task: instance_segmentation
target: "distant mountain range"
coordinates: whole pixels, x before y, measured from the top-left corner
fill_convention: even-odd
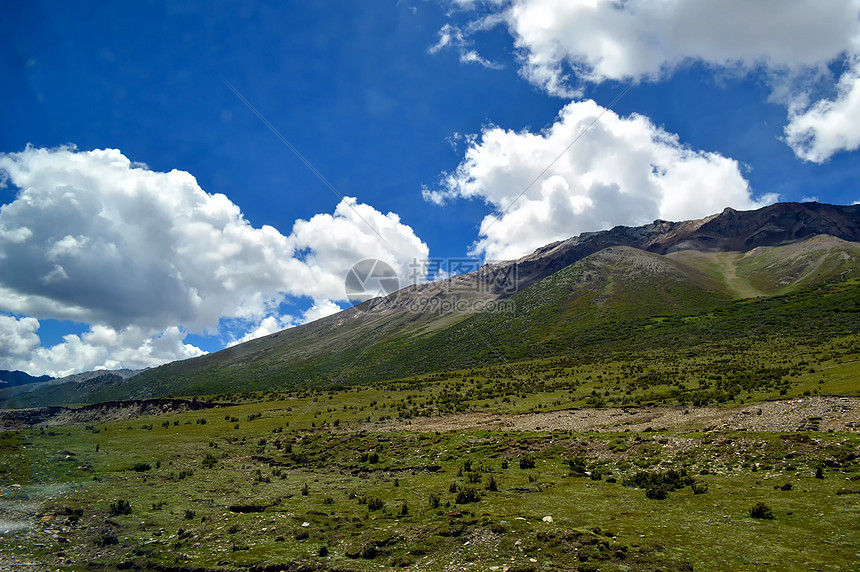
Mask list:
[[[19,371],[0,370],[0,387],[11,387],[34,383],[49,381],[53,379],[52,377],[46,375],[40,376],[31,376],[25,372]]]
[[[679,329],[671,336],[673,345],[686,336],[691,344],[707,336],[742,336],[759,327],[754,315],[766,316],[772,332],[820,331],[834,335],[857,330],[855,309],[860,307],[860,205],[843,206],[814,203],[781,203],[752,211],[726,210],[701,220],[673,222],[659,220],[641,227],[617,227],[550,244],[519,260],[485,266],[476,272],[407,288],[316,321],[208,355],[151,369],[125,379],[57,383],[13,397],[11,389],[0,391],[7,406],[93,402],[131,398],[222,393],[319,385],[347,385],[499,362],[562,355],[588,355],[668,342],[651,327],[654,317],[691,316],[712,312],[718,316],[708,330]]]

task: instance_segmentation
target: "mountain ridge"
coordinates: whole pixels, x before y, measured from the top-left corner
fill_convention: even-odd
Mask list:
[[[410,286],[386,296],[368,301],[328,317],[197,358],[164,365],[99,388],[77,386],[74,392],[53,388],[53,403],[48,393],[31,395],[27,404],[62,403],[164,396],[220,393],[315,384],[346,385],[415,374],[496,359],[522,359],[555,351],[569,352],[616,336],[606,328],[615,323],[637,324],[659,315],[690,315],[730,307],[733,300],[787,294],[846,276],[860,268],[860,205],[845,206],[810,203],[781,203],[753,211],[727,210],[703,219],[678,222],[658,221],[639,227],[619,226],[553,243],[517,260],[482,266],[478,271],[437,282]],[[470,304],[509,300],[516,304],[513,313],[432,311],[432,304]]]

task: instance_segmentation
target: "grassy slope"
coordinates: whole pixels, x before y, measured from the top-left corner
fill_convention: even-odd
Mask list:
[[[820,236],[802,243],[743,254],[696,255],[685,253],[661,256],[626,247],[614,247],[590,256],[517,293],[509,299],[515,311],[433,317],[405,312],[369,314],[355,320],[356,309],[346,312],[338,325],[329,320],[293,329],[208,356],[155,368],[126,384],[115,384],[81,396],[73,387],[53,388],[54,394],[21,395],[13,405],[109,400],[119,398],[222,393],[313,385],[339,386],[501,362],[563,356],[593,361],[609,354],[632,354],[661,348],[727,346],[768,337],[792,338],[796,342],[814,337],[823,340],[855,332],[859,292],[852,277],[860,266],[860,246]],[[784,294],[776,297],[743,300],[750,290]],[[763,272],[775,278],[768,285],[761,279]],[[814,285],[828,279],[825,286]]]

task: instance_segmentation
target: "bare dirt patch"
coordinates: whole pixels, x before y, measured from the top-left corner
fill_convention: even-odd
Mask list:
[[[846,397],[810,396],[728,408],[710,407],[641,407],[633,408],[577,409],[519,414],[466,413],[369,423],[362,425],[358,429],[376,431],[451,431],[481,428],[506,431],[550,431],[554,430],[612,432],[656,430],[691,431],[711,430],[766,431],[778,432],[803,430],[824,431],[860,431],[860,397]]]

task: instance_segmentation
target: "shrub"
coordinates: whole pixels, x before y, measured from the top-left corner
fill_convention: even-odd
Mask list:
[[[71,526],[75,525],[78,521],[83,515],[83,509],[73,509],[70,507],[65,507],[61,513],[62,514],[68,517],[67,524]]]
[[[203,468],[211,468],[216,465],[218,461],[217,457],[211,453],[207,453],[202,462]]]
[[[701,483],[693,482],[691,485],[692,492],[697,495],[699,494],[703,494],[707,493],[709,488],[707,483]]]
[[[321,545],[318,550],[318,556],[321,557],[327,557],[329,553],[329,548],[325,545]]]
[[[464,487],[458,491],[456,498],[456,504],[467,504],[480,501],[481,497],[479,491],[471,487]]]
[[[496,481],[493,475],[491,475],[487,483],[485,488],[489,491],[496,491],[498,490],[498,486]]]
[[[118,538],[113,534],[107,532],[103,532],[100,536],[95,542],[96,545],[101,546],[115,545],[118,544]]]
[[[384,501],[377,497],[372,497],[367,500],[367,505],[369,510],[371,511],[384,509]]]
[[[519,465],[521,469],[531,469],[535,467],[535,462],[533,458],[529,456],[525,456],[520,458]]]
[[[137,472],[143,472],[151,470],[152,466],[148,463],[146,462],[137,462],[132,468],[133,470]]]
[[[196,515],[195,511],[190,509],[186,509],[184,512],[184,516],[185,520],[192,520],[194,519]]]
[[[435,509],[439,508],[441,499],[440,500],[440,495],[437,493],[430,493],[429,496],[429,503],[430,507]]]
[[[372,544],[365,545],[361,550],[360,554],[361,558],[366,559],[373,559],[377,556],[378,552],[377,548],[375,544],[371,543]]]
[[[774,517],[771,509],[766,505],[762,502],[758,502],[750,508],[749,515],[750,517],[760,519],[773,519]]]
[[[306,483],[302,486],[301,491],[301,495],[304,496],[308,496],[309,494],[309,487],[307,483]]]
[[[120,499],[110,504],[109,511],[110,516],[115,516],[131,514],[132,510],[129,502],[122,499]]]
[[[581,457],[574,457],[574,458],[567,460],[567,462],[570,468],[571,472],[578,476],[583,476],[586,471],[586,464],[585,460]]]
[[[504,471],[504,469],[508,469],[509,465],[509,463],[507,459],[503,459],[501,465],[501,467]]]
[[[680,489],[686,486],[691,486],[695,482],[693,478],[688,476],[685,469],[676,470],[671,469],[661,472],[651,472],[639,471],[632,476],[624,479],[623,486],[646,489],[646,497],[660,500],[665,498],[668,492]]]

